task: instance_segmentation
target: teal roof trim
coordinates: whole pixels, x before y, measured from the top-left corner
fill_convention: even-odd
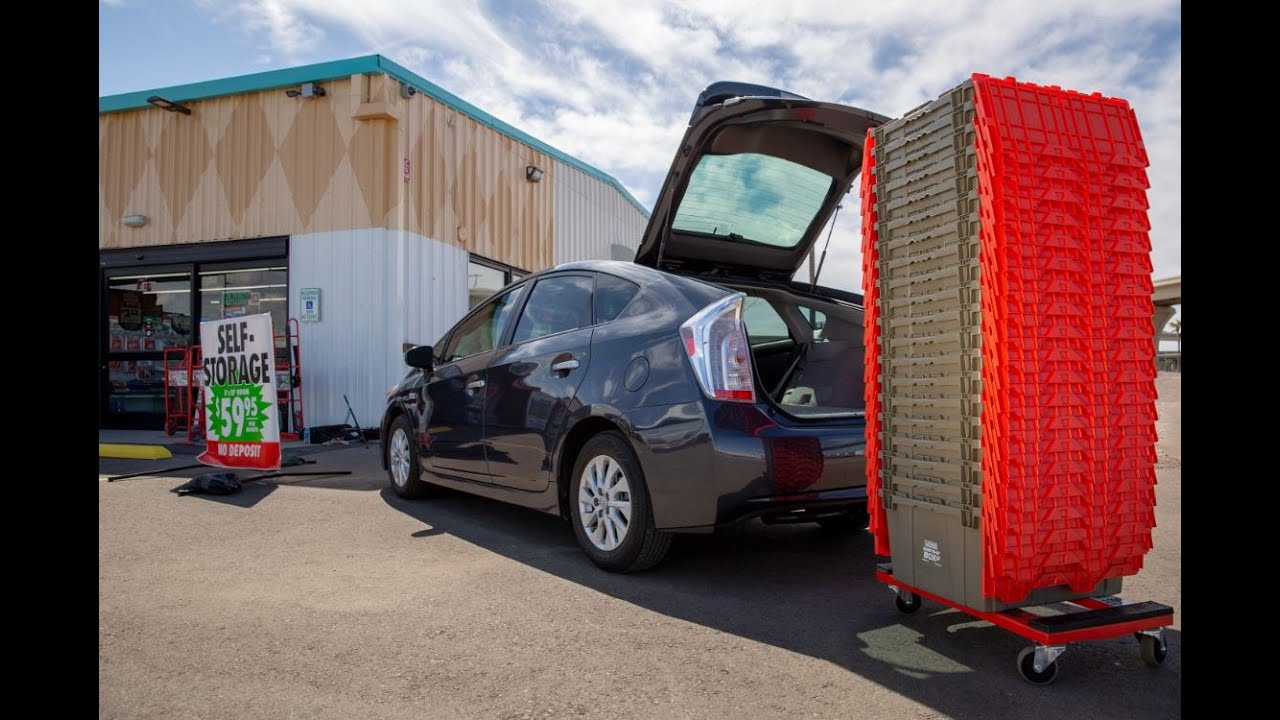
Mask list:
[[[158,95],[174,102],[182,102],[208,99],[223,96],[266,90],[309,82],[316,82],[345,77],[355,74],[375,74],[383,72],[378,65],[379,55],[370,55],[361,57],[256,73],[234,77],[109,96],[99,97],[99,114],[152,107],[147,101],[147,97]]]
[[[541,141],[484,111],[400,65],[380,55],[370,55],[195,83],[99,97],[99,114],[153,107],[145,100],[151,96],[158,95],[174,102],[196,101],[217,97],[266,90],[309,82],[317,82],[359,74],[386,74],[455,109],[480,123],[529,146],[612,186],[647,219],[650,213],[623,185],[610,175]]]

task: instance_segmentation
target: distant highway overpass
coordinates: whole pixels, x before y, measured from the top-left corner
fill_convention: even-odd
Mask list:
[[[1181,305],[1181,276],[1176,276],[1154,281],[1153,301],[1155,306],[1153,319],[1154,325],[1155,339],[1158,349],[1160,340],[1167,340],[1174,341],[1179,340],[1179,336],[1169,333],[1164,333],[1163,329],[1174,315],[1175,311],[1173,305]]]

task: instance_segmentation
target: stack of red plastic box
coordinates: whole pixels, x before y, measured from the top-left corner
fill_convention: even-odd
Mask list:
[[[979,270],[971,288],[980,308],[982,404],[974,406],[981,427],[981,595],[1016,605],[1036,589],[1054,586],[1085,594],[1105,580],[1136,574],[1150,545],[1154,516],[1155,376],[1151,269],[1146,196],[1146,156],[1134,114],[1125,101],[975,74],[972,79],[977,175]],[[893,502],[895,481],[910,487],[911,477],[888,478],[886,447],[913,448],[908,429],[887,428],[884,410],[909,378],[890,380],[881,361],[886,315],[880,284],[885,217],[876,215],[875,166],[886,161],[869,138],[863,159],[863,265],[866,302],[868,483],[877,553],[888,554],[890,535],[884,505]],[[910,467],[910,456],[898,451],[898,467]],[[897,144],[898,152],[911,153],[910,141]]]
[[[864,328],[866,405],[865,409],[867,420],[865,453],[868,497],[878,497],[881,490],[881,450],[879,427],[881,408],[878,387],[881,369],[878,287],[878,261],[875,201],[873,186],[875,157],[874,150],[875,141],[873,129],[868,129],[865,142],[861,178],[862,275],[864,291]],[[875,539],[875,554],[890,555],[885,513],[882,503],[869,503],[870,529]]]

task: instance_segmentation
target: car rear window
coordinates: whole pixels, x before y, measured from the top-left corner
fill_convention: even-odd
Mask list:
[[[607,274],[598,274],[596,282],[594,299],[595,315],[596,324],[608,322],[616,319],[639,290],[639,286],[634,283]]]
[[[673,230],[736,239],[742,239],[773,246],[791,248],[799,243],[821,207],[834,181],[832,177],[797,163],[771,156],[753,153],[702,156],[691,176],[672,225]]]
[[[512,341],[516,343],[578,328],[592,326],[592,302],[593,280],[590,275],[549,276],[537,282],[521,315]]]

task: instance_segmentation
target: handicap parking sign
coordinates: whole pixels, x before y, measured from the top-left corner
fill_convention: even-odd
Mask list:
[[[320,322],[320,288],[304,288],[300,290],[300,303],[302,307],[302,311],[300,314],[300,320],[304,322]]]

